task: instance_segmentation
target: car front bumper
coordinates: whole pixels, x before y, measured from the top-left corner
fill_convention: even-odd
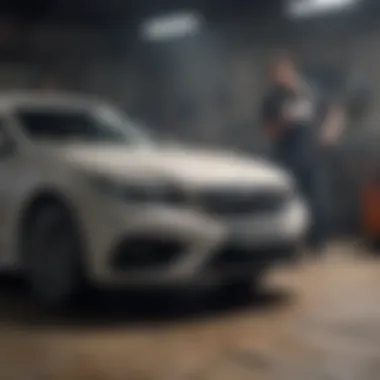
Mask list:
[[[300,199],[294,199],[280,213],[240,218],[234,220],[216,219],[197,211],[162,207],[133,210],[118,206],[112,208],[108,206],[103,209],[103,214],[90,218],[85,224],[87,228],[87,274],[91,282],[106,287],[116,288],[139,287],[178,286],[184,285],[201,286],[222,282],[229,278],[245,278],[254,276],[266,267],[277,262],[289,260],[294,256],[303,243],[309,224],[308,210]],[[151,239],[159,243],[168,242],[172,251],[163,253],[166,259],[156,261],[161,252],[152,252],[152,256],[147,255],[145,263],[128,261],[138,250],[120,248],[137,236],[141,237],[139,242]],[[127,258],[126,262],[114,262],[117,255]]]

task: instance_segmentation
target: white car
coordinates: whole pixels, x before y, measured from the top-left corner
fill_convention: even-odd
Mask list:
[[[292,180],[287,174],[261,159],[241,156],[235,154],[165,146],[150,140],[124,115],[100,101],[85,97],[24,93],[0,95],[0,269],[20,273],[29,281],[34,297],[48,305],[61,305],[77,294],[84,282],[104,288],[116,288],[172,286],[199,287],[221,284],[240,284],[246,287],[263,270],[279,260],[290,258],[302,243],[308,227],[308,211],[297,193]]]

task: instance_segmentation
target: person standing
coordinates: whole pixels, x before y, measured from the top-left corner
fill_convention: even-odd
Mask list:
[[[261,113],[263,126],[265,133],[273,143],[275,161],[293,174],[299,189],[309,203],[312,217],[312,224],[309,239],[310,248],[319,253],[325,247],[330,233],[330,217],[329,213],[330,203],[325,150],[336,142],[342,133],[344,121],[342,110],[338,104],[329,103],[302,76],[292,58],[287,55],[281,55],[275,59],[270,69],[271,89],[263,101]]]

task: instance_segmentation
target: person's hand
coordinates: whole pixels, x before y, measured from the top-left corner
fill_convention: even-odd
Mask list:
[[[336,144],[338,140],[338,137],[334,132],[330,126],[326,126],[326,131],[322,131],[320,138],[320,144],[323,146],[328,147],[332,146]]]
[[[320,138],[320,143],[324,146],[328,147],[336,144],[341,136],[344,129],[345,121],[345,117],[344,113],[341,108],[336,106],[331,109],[327,118],[325,122],[322,127]]]

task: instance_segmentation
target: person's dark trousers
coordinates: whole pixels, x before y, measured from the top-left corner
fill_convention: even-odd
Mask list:
[[[327,167],[321,162],[314,162],[316,163],[307,170],[293,171],[294,176],[300,192],[305,198],[309,206],[311,214],[311,226],[308,241],[309,246],[316,253],[321,252],[325,249],[330,235],[330,222],[331,218],[330,211],[331,207],[330,198],[330,192]]]
[[[309,247],[316,253],[323,251],[327,244],[330,234],[330,211],[331,207],[328,168],[325,161],[322,157],[318,157],[318,159],[308,160],[307,161],[290,159],[286,156],[281,155],[276,157],[276,161],[293,175],[299,191],[303,196],[308,204],[311,215],[311,226],[307,242]]]

